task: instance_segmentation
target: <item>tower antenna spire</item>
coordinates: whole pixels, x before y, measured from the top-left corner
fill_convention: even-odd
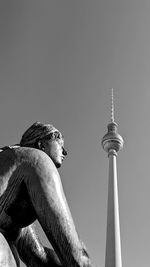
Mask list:
[[[113,87],[111,90],[111,122],[114,122],[114,100]]]

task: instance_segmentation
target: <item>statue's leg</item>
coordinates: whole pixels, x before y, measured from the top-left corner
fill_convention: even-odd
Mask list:
[[[15,259],[15,251],[14,251],[15,249],[12,244],[12,247],[11,244],[9,245],[3,234],[0,231],[0,267],[19,267],[19,263],[17,259]]]
[[[38,219],[47,237],[57,253],[63,265],[67,267],[71,267],[84,266],[84,267],[91,266],[89,258],[85,248],[83,246],[79,239],[65,196],[63,190],[60,178],[57,170],[54,165],[48,157],[44,157],[44,160],[42,159],[39,160],[38,164],[36,163],[35,169],[30,173],[30,177],[26,176],[24,181],[25,181],[30,197],[34,207],[37,214]]]
[[[17,250],[21,259],[27,266],[34,267],[44,267],[48,266],[53,267],[62,267],[62,265],[59,260],[55,251],[50,248],[44,247],[40,241],[34,227],[34,224],[32,224],[27,227],[23,228],[22,229],[20,233],[18,240],[17,238],[15,245],[16,243]]]

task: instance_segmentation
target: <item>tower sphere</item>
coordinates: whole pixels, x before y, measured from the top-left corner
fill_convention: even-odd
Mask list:
[[[108,152],[111,150],[115,150],[117,152],[121,149],[123,148],[123,143],[124,143],[123,139],[117,132],[117,124],[115,122],[111,122],[107,127],[108,127],[108,131],[106,135],[104,135],[104,136],[101,143],[102,143],[102,146],[105,151]]]

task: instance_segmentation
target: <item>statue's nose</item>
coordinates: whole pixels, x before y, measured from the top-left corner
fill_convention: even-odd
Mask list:
[[[67,156],[68,153],[67,152],[63,147],[63,155],[66,156]]]

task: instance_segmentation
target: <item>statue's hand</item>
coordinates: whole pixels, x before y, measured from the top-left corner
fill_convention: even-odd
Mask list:
[[[53,267],[64,266],[60,263],[59,259],[54,250],[46,247],[44,247],[44,248],[46,255],[46,261],[47,259],[46,265],[43,266],[47,267]]]

